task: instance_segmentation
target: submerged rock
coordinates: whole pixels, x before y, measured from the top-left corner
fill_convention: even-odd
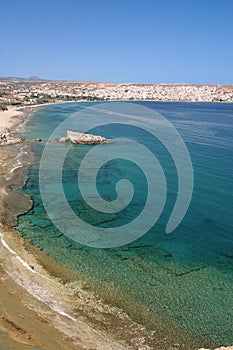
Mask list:
[[[64,143],[81,144],[107,144],[112,143],[112,140],[106,138],[102,136],[90,134],[83,133],[71,131],[67,131],[67,133],[66,137],[60,138],[59,141]]]

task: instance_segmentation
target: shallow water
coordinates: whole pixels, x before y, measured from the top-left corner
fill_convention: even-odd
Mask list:
[[[33,197],[34,207],[25,215],[20,216],[17,228],[27,239],[47,252],[55,259],[68,265],[89,276],[99,283],[101,293],[115,304],[126,309],[139,321],[150,324],[148,317],[167,315],[185,327],[222,345],[230,345],[233,341],[233,219],[232,215],[233,201],[233,143],[233,104],[139,102],[139,104],[157,111],[167,118],[177,129],[187,145],[192,161],[194,173],[194,190],[191,204],[183,221],[172,234],[165,234],[165,227],[170,213],[175,202],[178,183],[174,164],[162,145],[142,132],[143,142],[147,147],[157,154],[166,176],[168,189],[167,199],[164,211],[158,221],[148,233],[136,241],[124,246],[110,249],[98,249],[84,246],[63,235],[52,223],[46,213],[41,200],[38,176],[40,159],[45,143],[31,143],[39,163],[30,168],[28,180],[23,190]],[[63,168],[63,185],[67,200],[74,211],[84,220],[94,225],[104,227],[116,227],[135,218],[142,209],[146,199],[147,187],[144,174],[132,163],[120,159],[107,163],[98,174],[97,182],[99,191],[104,198],[111,201],[116,197],[115,185],[119,179],[127,177],[134,185],[135,192],[132,203],[124,210],[116,214],[108,214],[98,213],[84,202],[77,187],[77,172],[82,158],[93,146],[75,146],[70,149]],[[48,106],[35,113],[20,131],[29,141],[39,137],[46,141],[56,127],[73,113],[93,104],[74,104]],[[137,130],[116,127],[96,128],[95,133],[110,137],[121,135],[138,138]],[[128,299],[140,305],[140,310],[130,310]],[[59,216],[59,206],[56,209]]]

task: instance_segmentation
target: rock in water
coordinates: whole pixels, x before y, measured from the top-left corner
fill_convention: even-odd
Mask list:
[[[59,140],[60,142],[78,144],[107,144],[112,143],[112,141],[104,137],[97,135],[83,133],[71,131],[67,131],[67,135]]]

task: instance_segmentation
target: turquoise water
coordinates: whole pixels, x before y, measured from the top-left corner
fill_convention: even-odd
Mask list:
[[[197,334],[218,342],[221,346],[233,344],[233,218],[232,214],[233,202],[233,104],[140,102],[139,104],[157,111],[167,118],[177,129],[185,141],[192,160],[194,173],[194,188],[192,200],[185,218],[172,234],[165,234],[165,227],[170,213],[174,205],[178,185],[175,166],[163,146],[145,133],[141,133],[144,145],[156,153],[166,175],[168,190],[167,199],[164,211],[158,221],[150,231],[140,239],[125,246],[108,249],[97,249],[84,246],[71,240],[59,232],[47,216],[41,201],[38,176],[40,159],[45,143],[34,143],[33,139],[40,137],[46,142],[56,127],[73,113],[93,104],[68,104],[47,106],[35,113],[27,123],[27,129],[21,131],[26,138],[32,141],[32,148],[39,162],[30,168],[28,180],[23,191],[30,194],[34,201],[34,207],[25,215],[20,216],[17,229],[35,245],[40,247],[57,260],[73,267],[79,271],[97,280],[107,293],[114,294],[114,302],[118,305],[127,307],[124,295],[146,309],[151,318],[161,315],[169,315],[180,324]],[[66,158],[63,170],[63,183],[64,191],[72,209],[84,220],[96,226],[111,227],[119,226],[135,218],[143,207],[146,200],[147,186],[144,174],[132,163],[122,159],[115,160],[105,165],[98,174],[97,183],[99,191],[106,200],[113,200],[115,196],[115,184],[124,176],[134,184],[135,193],[132,202],[125,210],[116,214],[108,214],[98,213],[84,202],[77,187],[77,171],[82,158],[93,146],[72,146]],[[119,128],[116,124],[115,127],[97,128],[93,132],[109,137],[121,135],[137,139],[138,131],[131,128]],[[137,319],[144,321],[147,316],[138,312]],[[121,291],[119,295],[113,293],[114,289]]]

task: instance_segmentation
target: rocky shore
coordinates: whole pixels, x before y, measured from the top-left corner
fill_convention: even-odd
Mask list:
[[[9,145],[11,145],[23,142],[24,140],[23,138],[17,137],[13,134],[12,134],[8,128],[4,128],[6,129],[0,129],[0,146]]]

